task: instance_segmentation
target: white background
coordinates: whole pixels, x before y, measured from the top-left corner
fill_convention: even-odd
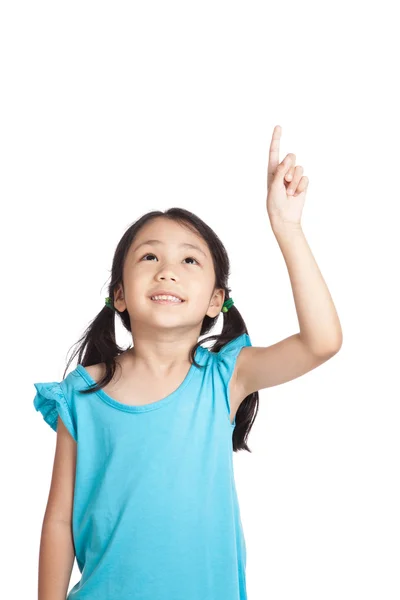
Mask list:
[[[400,599],[400,537],[398,344],[399,338],[399,165],[398,22],[394,17],[394,3],[317,2],[80,2],[11,2],[2,4],[0,19],[1,83],[2,315],[3,378],[2,383],[2,597],[36,599],[40,533],[50,482],[56,435],[33,408],[34,382],[61,381],[69,350],[104,304],[114,250],[125,229],[145,212],[179,205],[196,213],[212,227],[224,242],[231,258],[231,294],[246,323],[254,346],[267,346],[299,331],[288,273],[266,213],[266,176],[269,145],[274,125],[282,125],[281,160],[292,151],[310,180],[302,221],[304,233],[332,295],[343,328],[343,347],[329,362],[292,382],[260,391],[260,409],[248,441],[252,452],[234,454],[236,480],[247,547],[247,583],[249,600]],[[75,562],[70,589],[80,576]],[[121,345],[131,341],[118,333]]]

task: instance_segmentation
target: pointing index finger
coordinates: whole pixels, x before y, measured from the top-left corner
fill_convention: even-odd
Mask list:
[[[279,160],[280,140],[282,128],[278,125],[276,125],[273,131],[272,138],[270,146],[268,168],[268,185],[272,180],[274,175],[277,168],[279,164]]]

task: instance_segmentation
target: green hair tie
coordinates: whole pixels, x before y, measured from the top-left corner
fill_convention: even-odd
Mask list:
[[[113,308],[113,305],[111,297],[106,297],[105,300],[105,305],[109,307],[109,308]]]
[[[223,305],[222,312],[225,312],[225,314],[234,303],[233,299],[231,298],[230,298],[226,300]]]

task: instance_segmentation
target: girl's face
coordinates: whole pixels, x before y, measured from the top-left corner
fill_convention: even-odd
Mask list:
[[[205,314],[214,317],[221,311],[224,300],[224,293],[222,289],[214,290],[215,275],[212,258],[207,245],[201,237],[177,223],[158,217],[142,227],[127,254],[123,271],[124,291],[119,290],[113,303],[120,312],[127,309],[130,316],[132,330],[142,327],[151,328],[179,328],[186,330],[200,328]],[[162,304],[154,302],[149,298],[159,289],[165,289],[182,298],[184,302],[177,304]]]

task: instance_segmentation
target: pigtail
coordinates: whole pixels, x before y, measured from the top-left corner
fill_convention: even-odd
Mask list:
[[[115,309],[112,305],[105,305],[95,318],[86,329],[83,335],[77,342],[78,348],[73,354],[68,362],[64,375],[75,356],[78,355],[78,361],[83,367],[100,363],[105,363],[106,367],[106,374],[97,385],[81,391],[81,393],[89,393],[97,391],[111,381],[114,375],[116,367],[115,357],[125,350],[116,343],[115,326]]]
[[[258,412],[259,406],[259,394],[256,390],[244,398],[239,407],[236,413],[236,424],[233,433],[233,451],[244,450],[251,451],[247,444],[248,437]],[[218,342],[218,350],[230,341],[245,333],[249,335],[244,319],[234,304],[224,315],[223,326]]]
[[[248,436],[253,425],[259,409],[259,391],[254,391],[243,399],[236,414],[235,425],[233,432],[233,451],[244,450],[251,451],[247,444]],[[228,343],[234,339],[245,333],[249,335],[245,322],[241,314],[233,303],[227,312],[223,312],[223,326],[220,334],[213,335],[203,339],[194,346],[191,351],[191,361],[198,366],[194,358],[197,347],[205,341],[216,340],[210,349],[213,352],[218,352]],[[200,335],[207,333],[214,326],[215,320],[207,316],[204,319]],[[229,299],[230,288],[225,288],[225,301]]]

